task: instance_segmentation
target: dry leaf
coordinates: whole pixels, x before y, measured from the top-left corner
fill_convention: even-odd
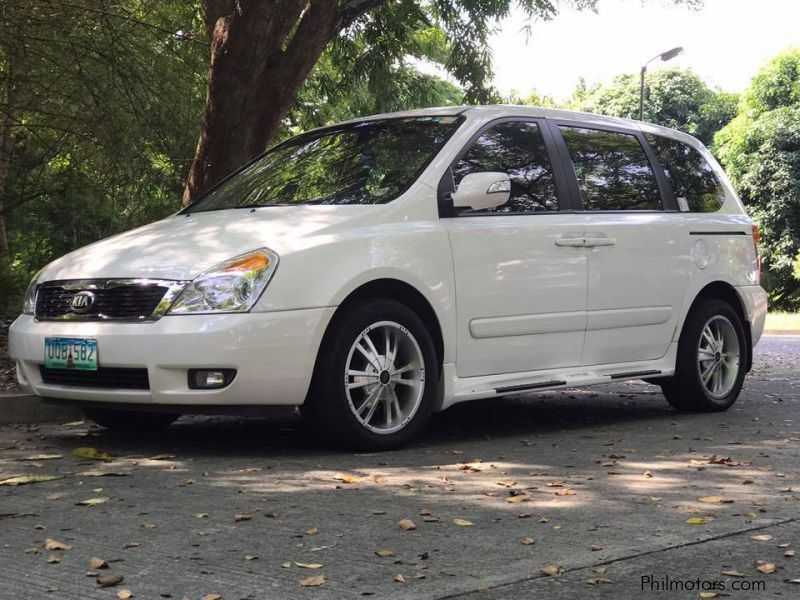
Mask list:
[[[105,503],[111,499],[108,497],[98,497],[96,498],[92,498],[78,502],[77,501],[76,506],[93,506]]]
[[[536,542],[535,541],[533,538],[529,537],[524,537],[521,543],[524,545],[532,545]]]
[[[127,549],[139,547],[141,545],[137,542],[128,542],[130,543],[126,543],[123,547],[123,549]]]
[[[24,476],[19,476],[6,479],[0,481],[0,485],[16,486],[51,481],[61,478],[53,475],[26,475]]]
[[[281,564],[281,568],[285,569],[289,569],[291,567],[291,563],[287,562],[285,562]]]
[[[611,580],[604,578],[592,578],[587,580],[588,585],[596,585],[607,584],[611,583]]]
[[[555,492],[556,497],[557,496],[568,496],[575,495],[576,493],[573,489],[569,488],[564,488]]]
[[[475,524],[474,523],[468,520],[463,519],[459,518],[453,518],[453,523],[460,526],[472,526]]]
[[[419,514],[422,516],[428,516],[432,514],[430,510],[424,508],[419,511]]]
[[[61,550],[69,550],[73,547],[71,546],[50,538],[46,538],[43,545],[46,550],[50,551]]]
[[[395,552],[388,550],[379,550],[381,551],[377,551],[374,553],[380,557],[391,557],[395,556]]]
[[[112,456],[95,448],[87,447],[80,447],[73,450],[71,454],[75,457],[81,459],[85,459],[105,461],[109,461],[114,460]]]
[[[440,518],[433,516],[424,516],[422,520],[427,523],[431,523],[440,522]]]
[[[775,564],[762,560],[756,560],[755,563],[756,569],[762,573],[767,574],[771,574],[775,572],[777,568]]]
[[[211,593],[213,594],[208,594],[204,596],[203,596],[201,600],[222,600],[222,595],[217,593]]]
[[[590,548],[591,551],[599,551],[603,550],[603,546],[597,545],[591,545]]]
[[[757,535],[751,536],[751,538],[750,539],[755,541],[764,542],[772,540],[774,538],[770,535],[767,535],[763,534],[761,535]]]
[[[311,569],[317,569],[322,568],[323,565],[318,563],[303,563],[295,561],[294,560],[294,564],[298,567],[300,568]]]
[[[526,502],[530,501],[531,497],[527,494],[517,494],[506,498],[506,502],[514,504]]]
[[[196,513],[195,516],[198,519],[207,519],[209,516],[209,514],[207,513]]]
[[[593,571],[594,572],[598,574],[602,574],[606,573],[607,569],[604,567],[596,567],[598,568],[594,568]]]
[[[333,478],[335,480],[340,481],[344,483],[351,484],[355,483],[359,480],[358,476],[348,474],[339,472],[335,474]]]
[[[648,470],[646,470],[643,474],[644,477],[648,478],[652,478],[653,476],[653,474]]]
[[[313,587],[320,586],[324,584],[325,580],[323,575],[317,575],[304,579],[299,582],[301,586],[308,587]]]
[[[102,587],[112,587],[118,585],[123,582],[124,576],[120,574],[109,574],[109,575],[98,577],[96,580],[98,584]]]
[[[53,564],[60,563],[61,559],[55,555],[50,555],[47,560],[48,565],[49,564]]]
[[[412,530],[416,529],[416,525],[415,524],[412,520],[408,519],[402,519],[399,523],[399,527],[404,530]]]
[[[707,496],[698,498],[698,501],[706,503],[733,503],[733,500],[726,499],[722,497],[718,496]]]
[[[318,528],[314,527],[313,527],[305,531],[305,533],[308,535],[314,535],[318,533]]]
[[[234,518],[234,522],[239,522],[248,521],[252,520],[252,515],[246,514],[236,514]]]
[[[268,518],[277,518],[279,514],[280,513],[273,511],[268,512],[264,513],[264,516]]]
[[[244,555],[244,560],[248,561],[257,560],[258,560],[259,557],[256,555]]]
[[[394,579],[394,581],[401,583],[405,583],[405,579],[403,575],[401,574],[396,574],[393,579]]]
[[[134,596],[133,592],[131,590],[127,589],[122,589],[117,593],[117,597],[121,600],[128,600]]]
[[[727,571],[723,571],[722,574],[727,576],[734,577],[743,577],[746,575],[745,574],[736,570],[729,570]]]
[[[688,519],[687,518],[686,523],[694,525],[697,525],[708,524],[709,522],[706,518],[702,517],[692,517]]]
[[[95,569],[105,569],[109,567],[108,563],[104,560],[100,558],[96,557],[92,557],[89,561],[90,568]]]
[[[547,576],[555,576],[561,574],[564,570],[559,566],[555,565],[551,565],[542,569],[542,573]]]
[[[698,596],[702,599],[711,599],[719,597],[719,594],[716,592],[700,592]]]
[[[784,554],[785,557],[789,557],[789,558],[797,556],[796,555],[796,551],[792,549],[793,550],[787,550]]]

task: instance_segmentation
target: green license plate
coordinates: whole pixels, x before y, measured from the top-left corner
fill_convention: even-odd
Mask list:
[[[44,366],[48,368],[71,369],[89,371],[94,371],[98,370],[97,347],[97,340],[82,338],[45,338],[45,349]]]

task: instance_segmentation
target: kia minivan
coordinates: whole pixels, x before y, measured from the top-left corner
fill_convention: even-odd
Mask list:
[[[316,437],[352,447],[391,448],[406,442],[423,428],[432,413],[469,400],[641,378],[660,386],[668,403],[681,412],[726,410],[738,397],[764,325],[767,301],[759,279],[758,231],[717,162],[697,140],[678,131],[627,120],[543,108],[487,106],[430,109],[377,116],[306,132],[270,149],[174,216],[71,252],[45,267],[30,284],[22,314],[9,331],[20,384],[39,396],[80,406],[89,418],[106,427],[131,429],[164,426],[187,412],[232,412],[260,406],[299,407]]]

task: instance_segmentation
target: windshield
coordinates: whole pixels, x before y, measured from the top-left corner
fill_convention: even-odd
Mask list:
[[[339,205],[387,203],[402,194],[414,181],[459,126],[463,119],[453,116],[431,116],[423,117],[383,119],[354,123],[299,136],[275,147],[188,207],[185,212],[195,212],[237,208],[284,205],[313,204]]]

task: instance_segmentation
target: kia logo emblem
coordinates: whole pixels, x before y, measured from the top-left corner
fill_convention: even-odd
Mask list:
[[[72,296],[70,303],[71,312],[82,314],[80,313],[86,313],[90,311],[95,303],[96,297],[94,293],[90,291],[81,291]]]

